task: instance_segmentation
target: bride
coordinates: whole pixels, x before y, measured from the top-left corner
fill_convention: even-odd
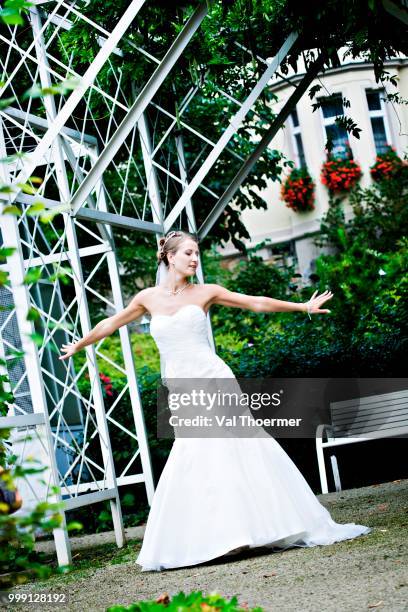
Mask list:
[[[282,549],[292,546],[312,546],[329,544],[370,532],[370,528],[361,525],[335,523],[327,510],[317,499],[299,470],[273,437],[176,438],[156,489],[147,523],[142,547],[136,562],[146,571],[196,565],[224,555],[233,554],[243,549],[263,546]],[[98,323],[93,330],[78,342],[62,346],[60,359],[66,359],[86,346],[98,341],[147,312],[151,315],[150,331],[159,349],[165,378],[234,378],[231,368],[213,352],[208,339],[207,313],[212,304],[216,304],[259,312],[303,312],[311,315],[331,312],[321,307],[332,298],[332,292],[326,291],[319,296],[316,291],[307,303],[295,303],[262,296],[243,295],[215,284],[193,284],[189,280],[197,271],[199,252],[196,240],[189,233],[173,231],[159,241],[159,268],[167,273],[157,286],[140,291],[124,310]]]

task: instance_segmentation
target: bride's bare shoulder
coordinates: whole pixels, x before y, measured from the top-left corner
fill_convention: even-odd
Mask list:
[[[153,300],[163,292],[163,288],[159,286],[154,286],[146,288],[140,291],[138,295],[140,295],[142,299],[146,300],[150,300],[153,299]]]
[[[204,298],[206,302],[210,302],[210,301],[215,299],[223,289],[221,285],[213,283],[204,283],[197,286],[202,293],[202,297]]]
[[[133,297],[132,302],[139,305],[144,307],[146,310],[150,310],[149,306],[150,306],[152,302],[156,299],[160,289],[156,286],[152,287],[149,287],[141,290]]]
[[[220,285],[215,283],[207,283],[200,285],[209,297],[213,297],[218,294],[219,291],[223,289],[224,288]]]

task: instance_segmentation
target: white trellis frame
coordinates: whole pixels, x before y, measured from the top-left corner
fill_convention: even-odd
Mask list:
[[[154,489],[147,438],[128,328],[119,330],[120,358],[104,353],[103,340],[86,350],[86,359],[79,364],[57,361],[60,344],[84,335],[92,326],[88,304],[88,295],[116,311],[124,308],[114,244],[113,227],[158,236],[172,228],[185,227],[201,238],[206,236],[325,62],[322,55],[308,65],[307,72],[246,160],[236,148],[236,133],[275,73],[299,40],[295,31],[281,44],[273,60],[265,63],[265,70],[253,88],[238,95],[213,82],[219,97],[225,101],[225,111],[216,136],[188,123],[189,107],[201,100],[210,102],[204,87],[208,73],[202,75],[202,81],[173,94],[178,111],[160,98],[161,89],[208,13],[207,1],[199,3],[161,59],[126,36],[128,28],[149,5],[143,0],[132,0],[109,31],[83,11],[83,2],[63,0],[33,2],[23,42],[16,26],[0,28],[0,40],[8,51],[0,59],[1,80],[0,98],[14,98],[9,107],[0,111],[0,156],[9,162],[0,164],[2,183],[13,185],[9,193],[0,193],[4,208],[17,204],[21,209],[21,215],[1,214],[1,245],[17,248],[0,268],[9,273],[10,285],[1,288],[0,297],[6,308],[0,311],[0,339],[15,398],[8,416],[0,418],[0,427],[14,427],[22,440],[27,433],[35,434],[39,456],[48,468],[44,499],[64,500],[66,510],[109,499],[118,546],[125,541],[117,486],[143,483],[150,502]],[[124,39],[152,69],[145,83],[140,83],[129,102],[122,87],[121,44]],[[65,45],[63,36],[79,23],[87,26],[99,44],[99,51],[80,72]],[[76,78],[76,85],[70,95],[22,98],[16,83],[41,84],[44,88]],[[126,381],[118,397],[108,407],[98,372],[105,362],[122,374]],[[217,193],[210,182],[217,177],[217,164],[224,155],[234,162],[235,177],[224,193]],[[71,561],[69,540],[63,526],[54,533],[59,564]],[[68,207],[44,228],[32,208],[39,202],[50,210]],[[117,437],[130,448],[126,465],[113,465],[112,445]],[[194,200],[200,192],[213,200],[212,209],[204,220]],[[95,286],[96,278],[108,278],[106,294]],[[99,78],[106,67],[111,75],[108,86]],[[41,271],[40,282],[23,284],[24,277],[33,278]],[[114,193],[106,191],[107,176],[117,187]],[[15,363],[12,358],[22,348],[25,360]],[[43,183],[38,187],[29,177],[40,174]],[[395,5],[387,0],[384,5],[395,14]],[[109,118],[100,130],[101,113]],[[44,334],[41,343],[35,334],[38,329]],[[204,279],[201,266],[197,273],[201,283]],[[59,495],[52,491],[52,485],[60,486]],[[26,184],[37,187],[35,192],[22,186]],[[130,406],[124,417],[123,404]]]

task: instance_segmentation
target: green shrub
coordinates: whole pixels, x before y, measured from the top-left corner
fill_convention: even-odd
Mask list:
[[[106,612],[140,612],[155,611],[160,612],[164,609],[169,612],[222,612],[263,612],[263,608],[259,607],[253,608],[241,608],[235,595],[229,602],[216,592],[204,597],[201,591],[193,592],[186,594],[182,591],[170,598],[166,592],[156,600],[147,601],[143,601],[126,606],[113,606],[108,608]]]
[[[215,308],[213,319],[218,351],[239,377],[279,376],[403,376],[403,365],[407,342],[408,240],[403,234],[408,224],[408,178],[403,176],[397,181],[389,180],[378,183],[368,189],[356,188],[349,197],[355,216],[346,223],[341,199],[331,198],[329,210],[322,221],[321,232],[317,239],[318,245],[328,247],[328,253],[323,253],[316,259],[316,273],[313,277],[314,287],[298,288],[293,285],[293,269],[277,270],[255,256],[240,263],[224,284],[230,289],[249,294],[267,295],[281,299],[307,301],[315,288],[321,291],[329,288],[335,293],[330,305],[331,314],[327,316],[314,316],[311,321],[301,313],[280,313],[260,314],[228,308]]]

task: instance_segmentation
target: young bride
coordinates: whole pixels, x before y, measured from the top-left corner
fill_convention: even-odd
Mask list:
[[[195,438],[176,438],[157,486],[148,519],[142,548],[136,562],[146,571],[195,565],[246,548],[265,546],[273,548],[324,545],[368,533],[370,528],[355,524],[337,524],[317,499],[299,470],[273,437],[259,437]],[[216,284],[193,284],[188,279],[196,273],[199,252],[197,242],[189,233],[173,231],[160,240],[159,265],[166,273],[158,286],[140,291],[124,310],[98,323],[93,330],[78,342],[62,346],[60,359],[66,359],[85,347],[100,340],[147,312],[151,315],[150,331],[158,346],[165,369],[164,376],[168,379],[197,378],[234,378],[231,368],[213,352],[208,339],[207,313],[212,304],[246,309],[257,312],[302,312],[311,314],[325,314],[331,311],[322,307],[333,295],[328,290],[318,296],[316,291],[307,303],[296,303],[263,296],[252,296],[230,291]]]

